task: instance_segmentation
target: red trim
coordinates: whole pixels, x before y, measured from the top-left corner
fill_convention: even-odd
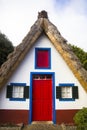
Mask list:
[[[16,123],[14,124],[21,123],[28,124],[29,111],[27,110],[0,110],[0,123]]]
[[[59,124],[63,123],[68,124],[74,124],[73,118],[74,116],[78,111],[77,109],[73,110],[56,110],[56,123]]]
[[[10,123],[8,122],[12,123],[16,123],[14,124],[21,123],[28,124],[29,120],[28,122],[29,116],[29,111],[27,110],[0,110],[0,123]],[[76,113],[77,111],[78,113],[78,109],[74,109],[76,110],[56,110],[56,124],[61,124],[62,123],[69,124],[73,124],[74,123],[73,118]]]

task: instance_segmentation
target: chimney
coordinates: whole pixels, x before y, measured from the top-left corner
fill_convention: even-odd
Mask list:
[[[44,10],[40,12],[38,12],[38,19],[41,18],[47,18],[48,20],[48,16],[46,11]]]

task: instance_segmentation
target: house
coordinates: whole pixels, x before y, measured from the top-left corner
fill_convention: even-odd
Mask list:
[[[73,123],[73,118],[76,112],[84,107],[87,107],[87,72],[82,66],[79,60],[73,52],[69,45],[68,44],[66,39],[62,37],[62,36],[55,26],[49,20],[46,11],[42,11],[38,14],[38,18],[31,28],[29,32],[23,40],[14,50],[10,55],[9,53],[8,60],[1,66],[0,73],[0,123],[18,123],[22,122],[25,124],[27,124],[38,121],[51,121],[51,122],[60,124],[61,123]]]

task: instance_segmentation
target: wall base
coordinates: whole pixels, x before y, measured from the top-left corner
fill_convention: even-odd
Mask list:
[[[77,109],[73,110],[56,110],[56,123],[59,124],[63,123],[68,124],[74,124],[74,122],[73,118],[75,115],[79,110]]]
[[[29,122],[29,111],[27,110],[0,110],[0,124],[3,123],[15,123],[13,124],[21,123],[28,124]],[[74,109],[76,110],[56,110],[56,124],[62,124],[60,123],[70,124],[74,124],[73,118],[74,116],[78,111],[78,109]]]
[[[0,123],[15,123],[13,124],[21,123],[28,124],[29,116],[29,111],[27,110],[0,110]]]

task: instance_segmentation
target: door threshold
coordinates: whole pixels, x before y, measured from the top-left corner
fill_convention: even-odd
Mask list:
[[[32,124],[53,124],[53,121],[33,121]]]

